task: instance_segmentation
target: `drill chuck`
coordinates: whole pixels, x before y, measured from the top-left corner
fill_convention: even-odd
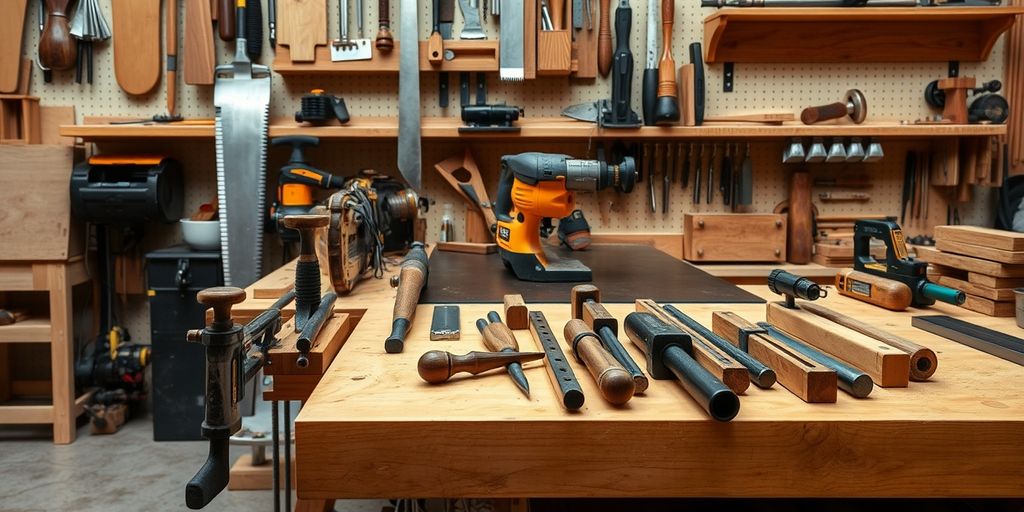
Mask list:
[[[789,297],[795,297],[805,300],[814,301],[826,295],[826,294],[817,283],[807,278],[799,276],[781,269],[775,269],[770,274],[768,278],[768,285],[770,290],[774,293],[787,296],[787,304],[790,302]]]
[[[964,292],[930,282],[924,282],[920,292],[926,297],[934,300],[956,305],[962,305],[965,301],[966,297]]]
[[[617,190],[627,193],[631,191],[636,181],[635,162],[632,157],[625,157],[621,164],[615,165],[600,160],[589,160],[567,159],[565,163],[566,189],[573,190],[595,192],[612,186]]]

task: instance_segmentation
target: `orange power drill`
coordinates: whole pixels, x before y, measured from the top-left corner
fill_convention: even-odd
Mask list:
[[[624,157],[622,163],[614,165],[598,160],[580,160],[567,155],[529,152],[502,157],[500,182],[495,207],[498,250],[505,265],[521,280],[545,282],[570,282],[591,281],[592,271],[578,260],[562,259],[546,253],[540,239],[540,225],[544,218],[563,218],[575,209],[575,191],[597,191],[610,187],[626,193],[632,191],[636,178],[635,163],[632,157]]]

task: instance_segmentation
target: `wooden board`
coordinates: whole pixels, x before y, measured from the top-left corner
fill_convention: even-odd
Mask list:
[[[767,321],[785,331],[791,333],[807,343],[860,369],[869,375],[876,384],[882,387],[907,387],[909,382],[910,361],[907,353],[855,331],[828,321],[811,313],[798,309],[789,309],[779,303],[768,303]]]
[[[439,251],[466,253],[483,255],[495,253],[497,249],[497,243],[491,243],[456,242],[438,242],[437,247]]]
[[[1010,264],[1024,264],[1024,251],[1019,252],[1002,250],[989,247],[940,239],[936,243],[936,249],[946,252],[970,256],[987,260]]]
[[[939,251],[935,249],[921,246],[917,248],[918,258],[923,261],[959,268],[968,271],[995,277],[1024,278],[1024,265],[1011,265],[960,255]]]
[[[215,49],[212,26],[211,2],[205,0],[185,0],[185,27],[183,65],[184,83],[191,85],[212,85],[214,81],[214,69],[216,65]]]
[[[0,200],[5,206],[0,214],[0,240],[5,240],[0,246],[0,260],[65,260],[69,258],[73,227],[79,229],[78,225],[71,222],[70,201],[67,190],[74,161],[74,149],[66,146],[32,145],[0,145],[0,178],[5,186],[0,189]]]
[[[271,349],[269,356],[270,364],[263,370],[266,375],[321,375],[333,361],[335,356],[350,334],[354,326],[352,320],[348,314],[336,313],[327,320],[317,338],[317,342],[308,353],[309,365],[303,368],[295,365],[299,352],[294,346],[299,335],[294,330],[294,321],[290,319],[282,325],[279,345]]]
[[[48,145],[61,145],[70,146],[74,144],[74,137],[69,137],[61,136],[59,132],[59,126],[67,124],[73,124],[75,121],[75,106],[40,106],[40,126],[41,144]]]
[[[1015,317],[1015,302],[999,302],[969,294],[967,294],[966,299],[962,307],[968,310],[995,317]]]
[[[295,261],[286,264],[280,267],[258,281],[253,287],[252,298],[259,299],[273,299],[275,300],[294,288],[295,270]]]
[[[160,0],[111,0],[111,29],[113,33],[114,69],[118,84],[126,93],[134,95],[143,95],[151,91],[159,82],[161,65],[160,43],[161,28],[160,23]]]
[[[1002,278],[990,276],[973,272],[967,272],[967,279],[970,283],[993,288],[1013,288],[1024,287],[1024,278]]]
[[[1006,302],[1014,300],[1014,295],[1013,288],[993,288],[968,282],[954,277],[942,275],[943,276],[936,276],[935,281],[938,284],[959,290],[971,295],[995,301]]]
[[[327,13],[325,0],[279,0],[277,4],[277,44],[288,47],[291,62],[312,62],[316,60],[316,47],[328,44],[327,37]]]
[[[28,3],[27,0],[5,0],[3,4],[4,15],[0,17],[0,93],[9,94],[17,93],[22,63],[22,43],[26,9]]]
[[[684,259],[689,261],[710,262],[759,262],[763,261],[780,262],[786,260],[786,219],[785,215],[763,214],[688,214],[684,214]]]

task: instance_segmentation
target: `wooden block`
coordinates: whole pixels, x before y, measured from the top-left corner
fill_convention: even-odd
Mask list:
[[[1024,252],[1024,233],[973,226],[949,225],[947,226],[936,226],[934,234],[937,241],[956,242],[981,246],[1004,251],[1013,251]]]
[[[41,136],[39,98],[35,97],[19,95],[0,95],[0,144],[6,143],[23,144],[40,144]]]
[[[996,317],[1015,317],[1015,302],[999,302],[969,294],[967,294],[965,302],[960,306],[965,309],[986,315]]]
[[[475,254],[483,255],[495,253],[497,248],[497,243],[481,243],[459,242],[437,242],[437,249],[441,251]]]
[[[75,157],[74,148],[63,146],[25,145],[0,145],[0,179],[5,184],[0,191],[0,200],[5,206],[5,214],[0,220],[0,236],[5,241],[0,246],[0,260],[66,260],[74,253],[71,232],[78,228],[72,222],[67,190]]]
[[[970,283],[993,288],[1013,288],[1024,287],[1024,278],[1002,278],[971,272],[967,272],[967,279]]]
[[[119,86],[127,93],[133,95],[144,95],[151,91],[160,80],[163,60],[161,56],[160,0],[112,0],[110,21],[112,32],[117,35],[113,37],[114,72]]]
[[[765,364],[776,372],[778,381],[795,395],[809,403],[835,403],[837,399],[837,375],[833,370],[820,365],[766,336],[754,334],[748,336],[746,350],[751,356]],[[743,348],[740,343],[740,329],[760,329],[732,312],[714,312],[712,317],[713,331],[737,347]]]
[[[313,62],[316,58],[317,46],[327,45],[327,19],[326,2],[322,0],[280,0],[277,4],[277,19],[278,35],[277,44],[288,47],[291,62]]]
[[[571,74],[571,36],[568,30],[554,30],[552,31],[539,31],[537,39],[537,76],[561,76]]]
[[[301,368],[296,363],[299,352],[295,346],[299,333],[294,332],[294,320],[288,320],[281,326],[281,333],[285,333],[278,345],[270,350],[269,357],[270,364],[264,368],[264,373],[268,375],[322,375],[327,369],[353,329],[353,323],[349,315],[344,313],[335,313],[325,323],[314,345],[308,353],[308,366]]]
[[[293,261],[280,267],[258,281],[253,286],[251,290],[251,298],[260,299],[277,299],[289,291],[294,288],[295,266],[295,262]]]
[[[729,114],[728,115],[708,116],[704,118],[704,123],[725,123],[746,122],[770,124],[781,124],[785,122],[795,121],[795,114],[791,112],[769,112],[765,113]]]
[[[307,400],[319,383],[323,375],[278,375],[274,377],[273,386],[270,388],[264,388],[262,399],[269,401],[297,400],[302,401]]]
[[[269,453],[264,464],[252,465],[252,454],[244,453],[238,457],[230,470],[230,476],[227,488],[232,491],[241,490],[271,490],[273,481],[272,461]],[[283,469],[279,474],[279,482],[283,486],[285,482]],[[293,480],[296,472],[292,472]],[[272,450],[268,445],[267,451]]]
[[[518,294],[506,294],[503,299],[504,305],[504,323],[511,329],[516,330],[529,328],[528,309],[522,296]]]
[[[483,215],[478,208],[467,204],[465,212],[465,234],[466,242],[490,244],[494,242],[494,237]]]
[[[538,13],[538,8],[539,2],[532,2],[528,1],[523,4],[524,10],[524,25],[523,38],[524,60],[524,79],[529,80],[535,79],[537,75],[537,36],[539,24]]]
[[[945,240],[937,240],[935,248],[939,250],[950,253],[964,255],[1002,263],[1013,264],[1024,264],[1024,251],[1018,252],[1001,250],[983,246]]]
[[[1006,264],[972,257],[948,253],[927,247],[917,247],[918,259],[931,263],[950,266],[977,273],[995,277],[1014,278],[1024,278],[1024,265],[1018,265]]]
[[[738,394],[744,393],[750,384],[749,374],[746,368],[706,340],[688,328],[666,312],[653,301],[646,299],[636,299],[635,304],[636,311],[649,313],[688,334],[691,338],[693,349],[692,357],[703,367],[718,378],[728,387]]]
[[[70,125],[75,124],[76,119],[75,114],[75,107],[71,106],[66,107],[58,106],[40,106],[40,126],[41,134],[40,143],[46,145],[63,145],[70,146],[74,144],[75,139],[72,137],[62,137],[59,133],[59,127],[62,125]]]
[[[993,288],[975,284],[949,276],[936,276],[935,283],[962,291],[967,294],[995,301],[999,301],[1006,302],[1014,300],[1013,288]]]
[[[677,80],[679,95],[679,103],[681,111],[681,115],[680,124],[684,126],[696,126],[694,83],[694,64],[684,64],[679,67]]]
[[[947,276],[962,280],[966,280],[968,276],[967,272],[957,268],[936,264],[929,264],[927,272],[929,278],[941,276]]]
[[[909,383],[910,359],[907,353],[878,341],[865,335],[821,318],[811,313],[798,309],[789,309],[779,303],[768,303],[767,320],[781,329],[794,335],[811,345],[860,369],[871,376],[877,385],[884,387],[907,387]]]
[[[765,214],[688,214],[684,214],[684,259],[689,261],[710,262],[781,262],[786,260],[786,219],[785,215]]]
[[[206,0],[185,0],[185,14],[184,57],[183,67],[184,83],[191,85],[212,85],[214,81],[214,69],[216,65],[215,45],[211,28],[212,21],[211,4]]]
[[[597,30],[585,30],[575,31],[575,47],[576,69],[573,76],[582,79],[592,79],[596,78],[598,73],[597,58]]]

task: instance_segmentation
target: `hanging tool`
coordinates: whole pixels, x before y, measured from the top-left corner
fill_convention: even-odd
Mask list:
[[[737,395],[720,380],[705,369],[693,358],[692,340],[689,335],[649,313],[636,312],[628,314],[624,321],[624,330],[631,341],[646,356],[648,373],[654,380],[667,380],[678,379],[689,395],[714,419],[722,422],[732,420],[739,413],[740,403]]]
[[[72,0],[40,0],[45,2],[46,15],[45,22],[39,40],[39,48],[38,52],[40,65],[51,70],[66,70],[75,66],[75,56],[76,44],[70,33],[69,15],[68,10]],[[156,18],[159,20],[159,13]]]
[[[277,38],[276,27],[276,21],[277,11],[276,0],[267,0],[268,6],[268,37],[269,43],[272,49],[276,50],[276,42]]]
[[[477,319],[476,324],[482,335],[485,346],[493,352],[514,353],[519,352],[518,344],[512,331],[503,323],[497,312],[491,310],[487,315],[487,319]],[[507,371],[515,384],[526,396],[530,396],[529,383],[519,362],[509,362],[506,366]]]
[[[669,200],[673,169],[672,159],[673,153],[671,144],[665,144],[665,153],[662,182],[663,186],[662,193],[662,213],[667,214],[669,207]]]
[[[440,0],[440,7],[438,15],[439,23],[437,28],[442,40],[449,40],[453,37],[452,32],[454,20],[454,0]],[[442,108],[447,108],[449,104],[449,92],[450,82],[448,72],[440,72],[438,75],[439,99],[439,106]],[[447,58],[447,51],[444,51],[445,55]],[[444,45],[442,44],[442,50]]]
[[[486,39],[485,33],[483,32],[480,11],[478,7],[470,0],[459,0],[460,10],[462,14],[464,22],[459,38],[467,40],[475,40]]]
[[[854,270],[901,282],[910,287],[913,294],[912,305],[916,307],[928,306],[934,304],[936,300],[956,305],[963,304],[966,297],[964,292],[930,282],[927,278],[928,263],[909,257],[902,231],[894,221],[886,220],[857,220],[855,224],[854,241]],[[886,246],[886,262],[879,262],[871,255],[870,244],[872,239],[881,240]]]
[[[376,36],[375,43],[377,50],[384,52],[390,52],[394,47],[394,43],[393,36],[390,29],[390,15],[389,0],[378,0],[378,32]]]
[[[707,191],[706,202],[708,205],[712,205],[714,190],[714,177],[715,165],[718,155],[718,144],[712,144],[712,155],[708,162],[707,180],[706,187]]]
[[[547,363],[549,379],[560,398],[560,402],[564,408],[571,411],[580,409],[584,403],[585,397],[573,371],[558,341],[550,327],[543,313],[539,311],[534,311],[529,313],[531,335],[547,355]]]
[[[265,208],[266,149],[271,83],[270,68],[252,63],[246,53],[244,12],[247,0],[237,0],[236,17],[237,38],[234,61],[230,64],[218,66],[214,92],[218,195],[219,201],[222,264],[225,283],[236,286],[249,286],[261,276],[263,219]],[[221,14],[222,19],[230,16],[230,11]]]
[[[656,124],[656,107],[658,99],[659,85],[658,46],[658,12],[659,4],[658,0],[652,0],[647,3],[646,64],[644,70],[642,82],[642,97],[643,121],[645,125],[652,126]]]
[[[596,334],[580,319],[573,319],[566,323],[563,329],[563,336],[566,343],[571,347],[576,360],[586,367],[596,383],[603,398],[608,402],[614,405],[623,405],[631,399],[635,392],[635,384],[633,378],[605,348]]]
[[[731,205],[732,186],[731,182],[733,173],[732,154],[730,150],[731,144],[726,143],[724,149],[722,161],[722,167],[719,182],[719,191],[723,199],[723,204],[727,205]]]
[[[911,202],[915,189],[915,182],[917,165],[917,154],[911,151],[906,154],[901,197],[901,209],[900,222],[905,224],[907,208]]]
[[[214,35],[211,29],[212,22],[211,13],[211,2],[207,0],[185,0],[185,20],[183,69],[184,83],[190,85],[212,85],[214,81],[214,69],[216,65]]]
[[[428,262],[423,242],[413,242],[408,252],[400,265],[399,273],[391,278],[391,286],[397,288],[397,293],[393,312],[392,331],[385,341],[385,352],[390,353],[401,353],[404,348],[404,341],[416,312],[416,308],[423,287],[427,284],[429,272]]]
[[[600,0],[599,26],[598,43],[598,64],[599,72],[603,77],[607,77],[611,69],[612,57],[612,36],[610,26],[610,18],[611,0]]]
[[[324,125],[335,120],[342,124],[346,124],[350,119],[345,102],[343,98],[327,94],[321,89],[313,89],[310,93],[304,94],[300,101],[300,110],[295,113],[294,118],[296,122],[301,123],[306,122],[316,126]]]
[[[440,33],[440,0],[432,0],[432,29],[431,34],[428,38],[427,43],[427,59],[431,66],[438,67],[443,60],[443,45]]]
[[[339,0],[339,39],[333,41],[330,46],[332,62],[367,60],[372,59],[372,51],[369,39],[362,38],[362,21],[361,12],[357,12],[359,30],[356,39],[349,39],[349,32],[348,7],[349,0]],[[435,13],[435,29],[436,27],[436,11]],[[361,1],[357,0],[359,5],[361,6]],[[415,50],[418,50],[418,43]]]
[[[648,379],[622,345],[618,338],[618,321],[600,302],[600,290],[594,285],[577,285],[571,290],[570,299],[573,319],[581,319],[585,325],[595,332],[605,350],[627,371],[633,380],[635,393],[643,393],[649,386]]]
[[[693,66],[693,73],[694,81],[692,89],[693,94],[694,120],[694,126],[702,126],[704,122],[705,104],[705,82],[704,67],[701,43],[695,42],[689,45],[690,61]]]
[[[166,0],[167,8],[165,16],[165,73],[167,113],[164,117],[164,121],[179,121],[183,118],[177,114],[176,109],[177,70],[178,24],[178,6],[176,1]],[[91,42],[88,47],[90,61],[89,66],[89,83],[92,83]],[[95,0],[78,0],[82,2],[92,2]],[[80,52],[83,46],[79,44]]]
[[[218,34],[221,40],[227,42],[234,41],[236,37],[235,16],[233,15],[235,8],[235,2],[232,0],[217,0],[217,8],[219,15],[215,16],[218,24]]]
[[[419,80],[420,76],[419,63],[418,4],[417,0],[399,0],[400,4],[399,93],[399,130],[397,147],[398,151],[397,162],[401,174],[413,189],[418,191],[421,187],[421,175],[422,171],[420,93]]]
[[[865,121],[867,112],[867,101],[863,93],[857,89],[851,89],[846,92],[843,101],[826,105],[806,108],[801,113],[801,121],[805,124],[809,125],[829,120],[847,117],[856,124],[860,124]]]
[[[466,372],[475,375],[513,363],[520,364],[545,358],[544,352],[484,352],[474,351],[461,355],[457,355],[445,351],[433,350],[425,353],[418,359],[417,370],[421,378],[428,383],[437,384],[448,381],[454,374]]]
[[[5,10],[4,17],[0,19],[0,94],[13,94],[18,92],[21,77],[23,42],[25,31],[25,22],[29,0],[10,0],[4,4]],[[41,0],[33,0],[41,7]],[[43,22],[43,17],[39,17],[39,21]]]
[[[692,201],[695,205],[700,204],[701,198],[701,175],[703,171],[702,166],[702,161],[704,153],[704,148],[705,146],[702,142],[699,146],[695,163],[695,171],[694,188]]]
[[[651,202],[651,213],[657,213],[657,204],[655,186],[656,188],[656,177],[659,172],[663,172],[664,162],[663,144],[654,144],[653,147],[652,162],[651,171],[648,177],[649,179],[648,185]]]
[[[111,37],[111,33],[97,0],[79,0],[75,13],[70,25],[70,33],[77,41],[76,83],[81,83],[83,67],[87,67],[87,80],[88,84],[93,84],[93,43],[105,41]],[[168,93],[168,108],[170,117],[174,117],[173,91],[174,77],[174,67],[176,63],[177,31],[177,9],[167,8],[167,28],[165,28],[167,41],[167,69]]]
[[[524,58],[524,33],[525,29],[524,14],[524,1],[509,1],[503,5],[500,20],[500,27],[501,43],[499,47],[499,76],[502,81],[523,81],[525,77]]]
[[[548,282],[590,281],[591,270],[577,260],[559,259],[546,253],[539,237],[540,222],[544,217],[560,218],[569,214],[575,207],[575,191],[598,191],[609,187],[627,193],[632,190],[636,176],[634,158],[625,156],[619,166],[596,160],[579,160],[566,155],[529,152],[503,156],[501,160],[501,172],[495,210],[497,221],[497,240],[502,261],[522,280]]]
[[[672,38],[674,11],[674,0],[661,0],[662,6],[662,18],[663,52],[659,64],[657,102],[655,110],[656,124],[661,125],[667,125],[676,124],[680,118],[680,110],[678,102],[678,93],[676,85],[676,67],[672,55]],[[657,0],[649,0],[653,2]]]
[[[693,150],[693,144],[689,143],[680,143],[678,146],[677,162],[681,164],[680,184],[682,189],[686,189],[689,185],[690,170],[691,158]]]
[[[648,193],[649,205],[651,213],[656,213],[656,200],[654,178],[653,174],[656,168],[655,164],[656,156],[656,146],[646,142],[643,146],[643,152],[642,161],[646,169],[645,174],[648,180]]]
[[[159,83],[161,67],[160,36],[161,4],[160,0],[111,0],[113,32],[114,68],[118,85],[127,93],[133,95],[143,95],[148,93]]]
[[[263,26],[262,3],[258,1],[252,1],[247,4],[246,13],[246,52],[252,62],[258,62],[261,56],[263,47]]]

